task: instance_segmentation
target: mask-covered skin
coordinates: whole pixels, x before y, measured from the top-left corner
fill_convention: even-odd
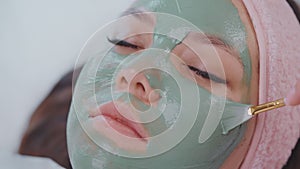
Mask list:
[[[76,86],[68,123],[68,146],[73,168],[103,168],[108,169],[131,168],[219,168],[242,138],[245,130],[245,125],[239,126],[225,135],[221,123],[223,113],[230,113],[227,108],[235,102],[248,102],[247,87],[251,73],[251,64],[248,54],[245,31],[236,9],[230,2],[209,1],[205,2],[193,1],[138,1],[131,7],[145,11],[151,11],[160,13],[137,14],[130,16],[116,24],[112,33],[108,35],[108,42],[116,45],[113,49],[99,54],[91,59],[85,66],[79,78]],[[141,29],[134,27],[135,23],[139,25]]]

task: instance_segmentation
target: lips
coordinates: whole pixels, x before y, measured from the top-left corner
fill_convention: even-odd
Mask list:
[[[147,142],[147,137],[148,139],[149,135],[147,131],[141,123],[138,123],[139,120],[137,114],[133,113],[133,112],[129,106],[124,103],[116,101],[117,102],[111,102],[104,104],[99,107],[99,110],[91,112],[90,113],[89,117],[93,119],[99,119],[101,118],[103,120],[98,120],[99,123],[108,123],[106,124],[110,125],[105,127],[110,127],[112,128],[119,133],[128,137],[141,139],[139,140],[146,142]],[[95,127],[102,127],[103,129],[103,124],[101,125],[95,125]],[[99,131],[104,131],[100,129],[99,129]]]

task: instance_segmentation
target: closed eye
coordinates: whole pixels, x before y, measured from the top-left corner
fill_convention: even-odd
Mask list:
[[[190,70],[196,73],[196,75],[201,76],[203,78],[214,81],[214,82],[223,84],[227,84],[227,81],[218,77],[215,75],[199,69],[195,67],[188,65],[187,65]]]
[[[134,49],[140,49],[142,48],[138,46],[128,42],[124,40],[115,39],[111,39],[107,37],[107,40],[111,43],[115,45],[122,46],[122,47],[126,47]]]

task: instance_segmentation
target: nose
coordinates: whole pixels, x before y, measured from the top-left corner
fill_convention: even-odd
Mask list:
[[[118,74],[116,78],[116,88],[118,91],[127,92],[133,95],[142,101],[146,104],[151,105],[149,104],[155,103],[160,99],[160,95],[151,87],[149,81],[146,77],[144,73],[142,72],[137,73],[134,69],[122,69]]]

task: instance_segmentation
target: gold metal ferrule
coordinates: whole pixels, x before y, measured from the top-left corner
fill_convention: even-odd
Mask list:
[[[262,112],[263,112],[274,109],[285,106],[284,100],[283,98],[275,101],[265,103],[260,105],[254,106],[249,107],[248,112],[249,115],[256,115]]]

